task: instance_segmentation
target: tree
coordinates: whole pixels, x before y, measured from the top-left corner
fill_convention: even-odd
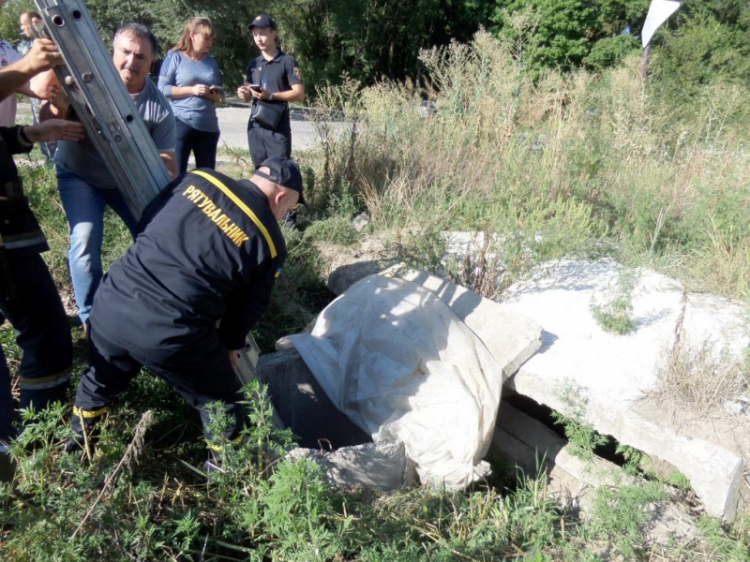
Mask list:
[[[632,35],[632,30],[640,28],[647,12],[649,0],[636,0],[629,2],[621,0],[498,0],[492,17],[493,25],[490,29],[507,43],[532,72],[537,73],[546,68],[559,68],[567,70],[584,65],[600,68],[614,64],[626,54],[637,48],[637,42]]]
[[[365,85],[383,77],[391,79],[417,78],[420,74],[419,49],[442,45],[454,40],[465,41],[471,38],[481,24],[488,22],[494,0],[288,0],[279,6],[278,18],[286,41],[300,62],[306,77],[314,84],[329,82],[339,83],[344,72]]]

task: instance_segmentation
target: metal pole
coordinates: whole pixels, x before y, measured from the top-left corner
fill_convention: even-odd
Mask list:
[[[650,58],[651,46],[651,42],[645,47],[640,68],[641,80],[645,81],[647,77],[648,67]]]

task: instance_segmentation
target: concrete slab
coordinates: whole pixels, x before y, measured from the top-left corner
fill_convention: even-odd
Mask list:
[[[511,286],[504,296],[504,306],[544,326],[543,346],[539,353],[529,359],[506,384],[515,391],[568,415],[581,410],[585,418],[598,432],[614,436],[619,442],[671,463],[687,476],[709,513],[731,522],[736,512],[744,463],[740,455],[712,441],[695,437],[667,424],[657,410],[647,417],[639,409],[639,403],[657,387],[660,367],[668,351],[673,347],[678,323],[682,323],[681,337],[695,345],[710,343],[722,349],[722,353],[741,353],[747,348],[748,334],[738,337],[743,332],[743,320],[725,315],[742,309],[740,305],[713,300],[709,307],[703,298],[683,300],[683,289],[677,282],[651,271],[642,271],[632,293],[632,314],[636,329],[629,335],[614,335],[606,332],[595,322],[590,305],[610,299],[622,269],[610,260],[587,262],[566,260],[543,265],[529,280]]]
[[[503,460],[521,468],[525,473],[533,476],[544,470],[548,477],[548,492],[564,510],[575,512],[587,510],[590,493],[601,485],[612,486],[633,483],[634,479],[626,475],[620,467],[595,455],[590,461],[584,461],[570,453],[570,447],[564,439],[540,422],[527,415],[506,402],[501,402],[496,429],[487,457],[494,461]]]
[[[299,439],[299,443],[303,447],[327,450],[372,442],[371,438],[353,423],[332,404],[296,350],[290,350],[260,356],[257,368],[259,380],[268,386],[270,398],[282,421]]]
[[[390,491],[414,485],[418,482],[416,466],[406,455],[403,443],[388,446],[369,443],[361,445],[344,447],[333,452],[322,452],[310,449],[295,449],[286,456],[293,460],[308,458],[317,463],[326,473],[330,483],[335,487],[342,489],[360,487],[374,488],[384,491]]]
[[[491,455],[506,455],[510,458],[516,458],[519,465],[532,475],[540,468],[556,466],[564,470],[581,483],[594,488],[603,485],[613,485],[635,482],[625,474],[620,467],[595,455],[590,461],[583,460],[572,454],[567,441],[543,424],[527,415],[506,402],[502,402],[498,416],[496,433],[493,437],[491,448]],[[507,447],[507,442],[511,442],[511,447]]]

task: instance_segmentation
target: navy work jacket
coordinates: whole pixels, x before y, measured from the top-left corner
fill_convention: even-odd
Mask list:
[[[236,181],[212,170],[200,169],[187,174],[169,185],[144,211],[136,242],[120,260],[112,266],[96,293],[92,314],[92,325],[102,336],[127,348],[137,350],[157,350],[162,359],[191,349],[200,354],[199,347],[216,336],[216,324],[219,320],[218,336],[226,349],[242,349],[247,334],[267,308],[275,278],[279,275],[286,255],[286,246],[277,221],[263,192],[250,181]]]

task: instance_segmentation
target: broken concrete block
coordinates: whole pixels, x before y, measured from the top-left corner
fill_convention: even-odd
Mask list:
[[[511,453],[520,457],[524,452],[526,457],[521,466],[537,468],[542,462],[559,467],[584,484],[594,487],[632,482],[633,479],[624,474],[619,466],[594,455],[591,460],[583,460],[573,454],[566,440],[540,422],[527,415],[506,402],[502,402],[498,416],[496,433],[492,442],[497,454],[503,452],[506,447],[503,436],[511,436],[515,442]],[[525,445],[528,449],[524,451],[518,447],[517,443]]]
[[[364,445],[344,447],[332,452],[323,452],[311,449],[296,449],[288,453],[287,457],[293,460],[308,458],[317,463],[326,473],[330,483],[337,488],[369,487],[385,491],[390,491],[414,485],[418,482],[417,478],[416,465],[408,459],[403,443],[387,445],[368,443]]]
[[[739,456],[710,442],[681,434],[670,428],[648,421],[613,397],[608,400],[601,399],[596,406],[587,409],[586,421],[601,433],[614,436],[620,443],[628,445],[672,464],[686,476],[709,513],[731,522],[736,512],[744,463]],[[561,390],[531,371],[524,372],[525,365],[514,378],[511,383],[517,392],[533,398],[564,414],[572,415],[571,404],[561,397]]]
[[[708,308],[695,309],[690,298],[685,312],[682,287],[675,281],[651,271],[641,270],[630,295],[635,330],[626,336],[605,332],[592,316],[591,303],[608,299],[621,274],[621,267],[610,259],[593,262],[563,260],[542,265],[529,279],[511,286],[506,292],[504,305],[544,326],[544,345],[538,354],[528,360],[506,384],[511,389],[567,415],[583,410],[586,421],[601,433],[611,435],[622,443],[669,462],[686,475],[709,513],[731,522],[737,509],[743,465],[742,456],[737,452],[747,447],[748,436],[735,434],[740,446],[730,451],[717,430],[710,439],[697,433],[686,433],[687,424],[670,424],[663,408],[642,409],[643,402],[656,387],[665,350],[673,349],[679,319],[685,318],[686,339],[694,343],[696,334],[718,341],[722,335],[709,329],[731,326],[735,336],[739,325],[726,320],[707,322]]]
[[[585,461],[571,454],[570,447],[565,440],[543,424],[527,415],[506,402],[501,402],[496,429],[488,454],[489,459],[496,461],[502,459],[520,467],[526,474],[535,475],[541,470],[548,472],[548,492],[563,509],[576,511],[587,508],[586,502],[589,492],[603,485],[612,486],[633,483],[634,479],[625,474],[621,468],[610,462],[595,456]]]
[[[370,260],[368,261],[360,261],[339,266],[330,273],[327,280],[327,286],[329,290],[337,296],[343,294],[347,288],[369,275],[381,272],[384,268],[378,260]]]

